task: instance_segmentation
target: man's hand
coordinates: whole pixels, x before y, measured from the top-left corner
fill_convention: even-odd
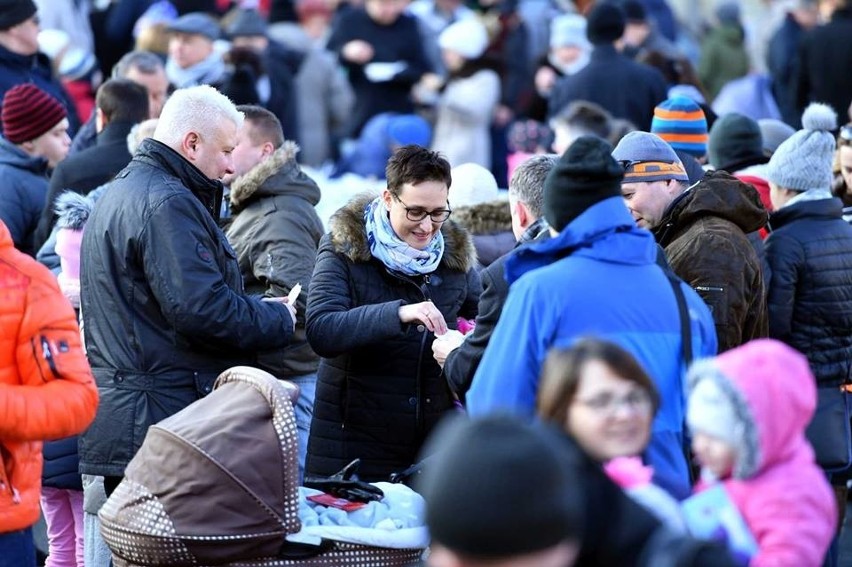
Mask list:
[[[432,342],[433,357],[443,369],[448,354],[460,346],[464,340],[464,335],[460,332],[456,330],[449,330],[444,334],[439,336]]]
[[[297,315],[296,307],[290,303],[288,297],[265,297],[262,301],[275,302],[284,305],[287,309],[291,317],[293,324],[294,331],[296,324],[296,313]]]
[[[401,306],[397,312],[402,323],[409,323],[420,322],[430,331],[437,335],[442,335],[447,332],[447,326],[442,314],[431,301],[427,301],[419,303]]]
[[[372,45],[363,40],[352,40],[345,44],[341,50],[341,54],[344,59],[353,63],[363,65],[372,60],[374,56],[374,50]]]

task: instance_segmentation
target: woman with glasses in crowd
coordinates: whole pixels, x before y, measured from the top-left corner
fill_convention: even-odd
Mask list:
[[[604,465],[606,472],[634,498],[672,528],[683,530],[683,522],[676,501],[662,489],[652,484],[653,471],[642,464],[641,457],[650,440],[653,419],[660,402],[654,382],[631,354],[614,343],[594,338],[586,338],[575,343],[570,348],[550,350],[543,366],[537,402],[537,414],[543,421],[550,422],[564,429],[590,457]]]
[[[305,476],[329,476],[354,459],[361,458],[359,478],[366,481],[386,480],[391,473],[400,471],[415,463],[421,445],[441,416],[453,407],[453,399],[430,348],[433,339],[456,327],[457,317],[475,318],[480,289],[472,238],[450,220],[451,167],[438,153],[413,145],[401,147],[387,163],[387,187],[380,196],[366,195],[357,197],[330,218],[330,231],[321,241],[307,302],[306,329],[309,343],[321,357]]]

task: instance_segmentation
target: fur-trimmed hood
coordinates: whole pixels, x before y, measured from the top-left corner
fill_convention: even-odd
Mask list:
[[[305,199],[315,206],[319,202],[321,195],[320,189],[315,182],[302,171],[296,160],[299,148],[295,142],[286,141],[271,156],[234,181],[230,188],[230,200],[232,212],[236,213],[242,210],[253,200],[261,197],[288,194],[297,194]]]
[[[508,200],[496,200],[490,202],[469,206],[459,207],[453,210],[453,219],[459,224],[475,235],[488,235],[512,230],[512,220]]]
[[[364,211],[368,203],[377,197],[371,193],[363,193],[355,197],[346,205],[333,214],[330,220],[331,243],[335,251],[345,255],[353,262],[369,262],[372,258],[365,230]],[[441,228],[446,247],[440,264],[448,269],[465,273],[476,266],[476,253],[472,239],[468,231],[449,219]]]

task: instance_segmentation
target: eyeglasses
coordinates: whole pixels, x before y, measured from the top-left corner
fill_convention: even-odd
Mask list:
[[[439,209],[432,211],[427,211],[420,207],[416,207],[412,208],[407,206],[398,196],[394,195],[394,198],[402,204],[406,212],[406,218],[411,221],[416,222],[420,222],[428,216],[435,223],[443,223],[450,217],[452,210],[450,209]]]
[[[602,394],[585,400],[581,399],[575,399],[574,402],[585,406],[604,417],[612,417],[617,413],[618,409],[624,406],[635,412],[645,415],[651,412],[652,404],[652,400],[650,394],[644,390],[636,390],[622,397],[617,397],[610,394]]]

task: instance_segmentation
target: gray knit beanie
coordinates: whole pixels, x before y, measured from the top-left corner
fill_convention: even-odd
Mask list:
[[[819,103],[811,103],[804,112],[802,118],[803,129],[798,131],[780,145],[769,161],[767,175],[769,181],[780,187],[797,191],[805,191],[813,189],[830,189],[833,180],[832,167],[836,143],[831,131],[836,128],[836,112],[827,105]]]

